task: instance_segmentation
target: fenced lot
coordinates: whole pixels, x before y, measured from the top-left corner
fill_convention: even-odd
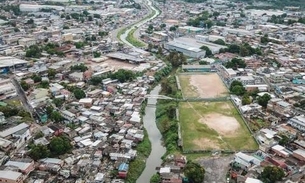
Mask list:
[[[186,151],[211,150],[230,150],[234,151],[243,150],[254,150],[258,148],[258,147],[243,121],[238,112],[230,101],[223,101],[221,102],[180,102],[179,107],[179,119],[181,127],[181,132],[183,144],[183,150]]]
[[[220,78],[217,73],[185,73],[187,74],[182,74],[178,75],[181,87],[181,88],[184,98],[214,98],[223,97],[228,95],[228,91],[227,89]]]

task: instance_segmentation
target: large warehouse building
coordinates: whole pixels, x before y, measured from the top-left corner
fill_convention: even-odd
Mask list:
[[[174,40],[169,42],[164,45],[165,49],[169,50],[176,51],[180,52],[187,56],[194,58],[202,58],[204,57],[206,52],[205,51],[200,49],[201,45],[202,44],[193,44],[181,38],[178,38]]]
[[[15,69],[25,68],[27,65],[27,61],[13,57],[1,57],[0,55],[0,73],[6,73],[11,70],[12,72]]]

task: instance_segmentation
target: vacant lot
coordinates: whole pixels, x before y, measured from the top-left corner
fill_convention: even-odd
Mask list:
[[[234,107],[230,101],[226,102],[181,102],[179,106],[181,129],[183,142],[183,146],[184,150],[250,150],[257,149],[257,145],[254,140],[237,111]]]
[[[182,92],[185,98],[198,98],[196,97],[203,98],[212,98],[223,97],[227,95],[227,89],[224,85],[222,81],[216,73],[207,73],[205,74],[184,75],[179,75],[180,82],[182,90]]]

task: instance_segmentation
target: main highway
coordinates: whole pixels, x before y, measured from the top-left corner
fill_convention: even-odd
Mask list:
[[[140,27],[144,24],[154,19],[160,14],[160,10],[159,10],[153,6],[153,4],[151,0],[143,0],[143,4],[149,9],[149,14],[146,16],[141,20],[134,24],[133,24],[127,28],[127,30],[122,34],[118,36],[120,36],[120,40],[125,44],[131,47],[136,47],[130,43],[126,40],[129,33],[131,31],[134,29],[138,29]],[[140,41],[138,35],[137,36],[136,38]],[[136,30],[135,32],[137,32]]]

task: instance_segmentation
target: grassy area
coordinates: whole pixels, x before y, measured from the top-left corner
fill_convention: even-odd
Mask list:
[[[145,44],[141,41],[140,41],[136,38],[133,36],[135,31],[138,29],[136,28],[132,29],[128,34],[126,40],[130,43],[136,47],[145,47]]]
[[[135,183],[136,181],[143,171],[145,167],[145,162],[151,151],[151,143],[149,140],[146,130],[145,129],[144,136],[145,134],[143,141],[139,144],[138,145],[136,149],[137,149],[137,158],[134,160],[130,162],[128,174],[126,181],[126,183]]]
[[[199,95],[197,91],[197,88],[196,87],[191,85],[190,82],[191,75],[179,75],[179,79],[181,87],[181,88],[183,95],[191,98],[199,97]]]
[[[216,149],[223,150],[253,150],[259,148],[247,128],[238,112],[234,107],[231,102],[193,102],[191,103],[183,102],[179,104],[180,119],[181,129],[183,141],[183,147],[185,151],[194,150],[212,150]],[[235,118],[237,122],[235,122],[236,128],[232,133],[228,134],[224,133],[220,134],[219,130],[215,128],[209,126],[204,122],[200,120],[211,120],[209,114],[217,115],[223,117],[231,117]],[[218,126],[227,126],[224,129],[231,124],[226,125],[222,124]],[[224,118],[219,119],[223,120]]]
[[[121,40],[121,38],[120,38],[122,34],[124,34],[131,26],[136,24],[140,22],[148,19],[154,16],[157,12],[155,10],[151,10],[153,11],[147,16],[145,18],[138,21],[130,25],[129,26],[122,29],[118,32],[117,36],[118,40],[122,41]],[[139,47],[144,47],[142,46],[137,46],[133,44],[133,43],[128,40],[128,37],[132,40],[135,40],[140,43],[143,45],[143,43],[137,40],[136,40],[137,39],[133,37],[133,33],[134,33],[136,29],[133,29],[133,30],[129,32],[128,36],[127,39],[127,41],[134,45],[134,46]],[[129,36],[129,33],[130,35],[132,36]],[[131,34],[130,33],[132,32],[132,34]],[[160,13],[160,10],[159,11]]]

